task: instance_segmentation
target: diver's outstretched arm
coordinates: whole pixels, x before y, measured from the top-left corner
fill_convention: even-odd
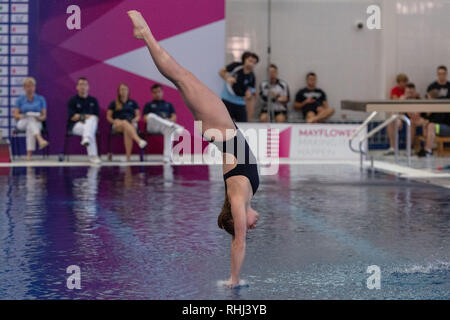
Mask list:
[[[240,274],[243,263],[245,258],[246,244],[246,235],[247,231],[246,224],[246,212],[244,203],[244,200],[240,201],[237,199],[233,199],[231,202],[231,209],[233,217],[234,223],[234,229],[235,233],[232,238],[231,251],[231,275],[230,280],[232,286],[238,286],[240,282]]]
[[[159,71],[179,89],[184,101],[193,114],[195,119],[202,121],[202,133],[208,129],[213,128],[223,131],[229,129],[235,130],[234,125],[224,104],[210,89],[195,77],[192,73],[185,69],[157,42],[144,18],[138,11],[132,10],[128,14],[133,23],[134,29],[134,36],[138,39],[143,39],[147,46],[155,64]]]

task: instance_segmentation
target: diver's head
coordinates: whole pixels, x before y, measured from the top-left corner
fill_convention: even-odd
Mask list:
[[[223,206],[221,211],[218,217],[218,225],[220,229],[223,229],[231,235],[234,236],[234,222],[231,209],[231,204],[226,193]],[[259,215],[258,212],[250,207],[246,211],[246,223],[247,231],[254,228],[255,230]]]

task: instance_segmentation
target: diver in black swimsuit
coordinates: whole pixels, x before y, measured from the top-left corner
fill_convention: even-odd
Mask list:
[[[209,142],[213,144],[223,153],[228,153],[233,155],[237,159],[237,163],[236,167],[232,169],[223,175],[226,188],[226,180],[233,176],[244,176],[248,178],[252,188],[253,194],[254,195],[258,189],[259,183],[259,179],[258,168],[256,159],[247,142],[245,138],[233,120],[233,122],[236,128],[236,135],[231,139],[223,142],[221,141],[217,142],[206,139]],[[244,146],[244,150],[242,150],[242,146]],[[242,152],[237,152],[240,150]]]
[[[133,10],[128,12],[133,24],[135,38],[144,40],[158,70],[177,87],[185,103],[193,115],[194,119],[202,122],[202,135],[210,129],[218,130],[224,138],[217,141],[211,137],[205,137],[208,141],[212,141],[222,151],[225,188],[225,200],[218,218],[218,226],[232,235],[231,254],[231,277],[224,283],[232,288],[240,285],[240,271],[245,257],[246,235],[249,229],[255,229],[259,214],[251,206],[251,200],[259,185],[258,171],[256,161],[244,137],[232,120],[227,109],[220,98],[206,86],[202,83],[190,72],[179,65],[155,39],[145,20],[139,12]],[[243,144],[245,152],[243,160],[238,148],[229,153],[228,142],[234,142],[235,148]],[[234,156],[233,163],[228,162],[229,155]],[[228,136],[232,132],[234,136]]]

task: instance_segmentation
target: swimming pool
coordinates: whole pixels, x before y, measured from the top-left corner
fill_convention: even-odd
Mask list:
[[[0,299],[334,299],[450,299],[450,190],[399,178],[381,173],[360,172],[358,165],[281,165],[278,175],[261,177],[260,188],[253,201],[253,207],[260,212],[259,226],[248,234],[247,253],[241,276],[250,284],[238,290],[225,289],[217,283],[229,277],[229,259],[230,237],[217,227],[217,218],[224,196],[221,168],[216,166],[70,167],[36,168],[7,168],[0,172]],[[81,270],[81,290],[68,290],[66,267],[77,264]],[[379,290],[367,288],[367,266],[379,266],[381,274]]]

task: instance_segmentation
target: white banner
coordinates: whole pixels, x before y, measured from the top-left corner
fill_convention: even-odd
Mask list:
[[[343,124],[274,124],[252,123],[237,123],[238,126],[245,134],[247,130],[251,131],[256,130],[258,137],[258,142],[254,141],[248,141],[251,147],[258,159],[276,157],[293,159],[294,160],[359,160],[359,155],[351,151],[349,145],[349,140],[353,133],[358,129],[359,125]],[[354,140],[354,146],[356,149],[359,145],[359,140],[368,132],[365,128]],[[258,150],[253,148],[258,146]]]

